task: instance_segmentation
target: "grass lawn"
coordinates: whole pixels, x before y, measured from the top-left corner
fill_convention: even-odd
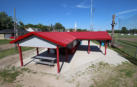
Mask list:
[[[18,68],[13,66],[11,67],[7,67],[3,69],[0,70],[0,82],[7,83],[12,83],[17,79],[15,78],[24,72],[29,72],[31,71],[27,68]]]
[[[129,42],[122,41],[118,41],[119,46],[120,45],[119,49],[123,51],[129,55],[133,57],[135,57],[136,50],[137,44],[136,44]]]
[[[113,48],[113,49],[126,58],[131,62],[137,65],[137,56],[136,52],[137,48],[137,35],[129,35],[125,34],[123,35],[117,33],[116,32],[114,36],[115,38],[114,43],[116,44],[116,48]],[[136,57],[135,55],[136,53]]]
[[[90,87],[137,87],[137,66],[133,64],[126,62],[124,62],[124,63],[117,66],[110,65],[106,63],[100,62],[102,63],[97,64],[99,65],[94,65],[94,67],[93,66],[93,65],[90,67],[88,67],[92,69],[93,70],[95,69],[92,68],[94,68],[96,69],[94,70],[98,70],[94,72],[97,74],[94,78],[92,78],[94,82]]]
[[[18,53],[18,48],[17,50],[14,48],[10,48],[12,49],[8,49],[1,51],[0,52],[0,59],[1,59],[7,56],[13,55]],[[25,47],[22,47],[22,51],[30,50],[34,48]]]
[[[0,45],[7,44],[11,41],[13,40],[1,39],[0,40]]]
[[[137,35],[131,35],[133,34],[129,35],[126,34],[122,35],[118,33],[114,33],[114,37],[119,38],[137,38]],[[111,33],[108,34],[111,35]]]

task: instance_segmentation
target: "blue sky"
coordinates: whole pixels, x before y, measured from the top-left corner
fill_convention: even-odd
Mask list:
[[[4,11],[9,14],[7,15],[13,16],[13,11],[15,7],[16,9],[16,13],[17,19],[18,21],[22,21],[26,24],[30,23],[35,24],[39,24],[39,23],[47,25],[54,24],[57,22],[59,22],[63,24],[66,28],[72,28],[74,27],[74,23],[77,22],[78,29],[79,28],[84,28],[89,29],[90,27],[90,1],[92,0],[0,0],[0,11]],[[93,17],[93,21],[94,27],[93,25],[94,30],[100,30],[111,29],[111,26],[112,14],[116,13],[119,14],[119,17],[124,14],[129,13],[133,15],[137,10],[137,0],[93,0],[94,13]],[[120,12],[122,13],[119,13]]]

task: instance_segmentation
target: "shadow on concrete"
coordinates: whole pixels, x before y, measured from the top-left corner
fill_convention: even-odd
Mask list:
[[[75,51],[73,54],[69,54],[67,59],[66,60],[66,55],[65,54],[60,52],[59,59],[61,63],[60,66],[60,73],[65,62],[70,63],[72,59],[75,54]],[[47,51],[40,53],[39,56],[42,56],[50,58],[56,58],[56,52],[52,53],[48,53],[48,51]],[[88,50],[88,46],[86,45],[79,45],[77,49],[77,50],[82,51],[87,51]],[[104,53],[100,50],[101,49],[97,47],[99,46],[90,46],[91,53],[92,51]],[[25,66],[34,61],[34,59],[30,61],[23,66]],[[55,63],[57,63],[56,59],[54,62]],[[44,65],[45,65],[45,64],[44,63]]]
[[[102,52],[98,46],[93,46],[95,45],[91,46],[90,47],[90,51],[93,52],[91,51],[96,52]],[[88,51],[88,46],[86,45],[80,45],[77,50],[82,51]]]
[[[24,66],[28,65],[29,64],[35,60],[36,59],[33,59],[24,64]]]

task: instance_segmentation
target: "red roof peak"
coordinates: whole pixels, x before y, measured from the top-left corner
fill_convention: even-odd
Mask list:
[[[64,47],[66,46],[73,41],[77,39],[84,40],[111,40],[111,37],[107,32],[103,31],[96,31],[98,32],[92,31],[94,32],[31,32],[19,37],[16,39],[10,42],[11,43],[16,43],[16,42],[25,38],[29,36],[34,35],[38,37],[42,38],[56,44]]]

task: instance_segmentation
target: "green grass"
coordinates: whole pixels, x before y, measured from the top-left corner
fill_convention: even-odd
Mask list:
[[[136,47],[137,47],[137,43],[135,42],[128,41],[124,40],[116,40],[118,41],[125,44],[130,45]]]
[[[93,42],[94,43],[98,45],[100,44],[98,41],[94,40],[92,41],[91,40],[91,44]]]
[[[133,35],[128,35],[126,34],[122,35],[118,33],[115,33],[114,36],[116,38],[137,38],[137,36]],[[110,33],[110,35],[111,35],[111,34]]]
[[[7,44],[11,41],[13,40],[1,39],[0,40],[0,45]]]
[[[127,62],[126,62],[122,64],[117,66],[111,66],[107,64],[103,63],[101,63],[97,65],[96,66],[97,70],[101,70],[96,72],[97,75],[93,78],[92,79],[94,83],[90,85],[92,86],[89,87],[137,87],[137,66]],[[103,69],[108,69],[106,70]]]
[[[128,60],[132,63],[136,65],[137,65],[137,58],[133,57],[134,56],[128,55],[130,54],[118,48],[113,48],[113,50],[117,52],[122,56]]]
[[[0,59],[1,59],[7,56],[13,55],[18,53],[18,48],[17,50],[14,48],[10,48],[12,49],[8,49],[1,51],[0,52]],[[22,47],[22,51],[30,50],[34,48],[25,47]]]
[[[137,58],[137,56],[135,57],[136,52],[137,48],[137,44],[134,42],[127,41],[123,40],[119,40],[115,41],[118,46],[118,47],[115,48],[122,51],[121,52],[125,53],[127,55],[131,56],[133,58]],[[118,50],[118,52],[119,52],[119,51]]]
[[[2,82],[6,82],[11,83],[15,80],[16,80],[16,78],[21,72],[17,69],[14,67],[10,68],[6,68],[2,70],[0,70],[0,77],[2,81]]]
[[[15,78],[24,72],[28,72],[29,74],[30,70],[27,68],[19,68],[12,66],[14,67],[7,67],[3,69],[0,70],[0,80],[2,83],[6,83],[4,82],[8,83],[12,83],[17,79]],[[19,85],[19,87],[20,87],[20,86]]]

